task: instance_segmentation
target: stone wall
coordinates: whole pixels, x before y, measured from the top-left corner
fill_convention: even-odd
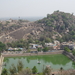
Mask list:
[[[57,54],[62,54],[63,52],[63,50],[59,50],[61,51],[49,52],[44,52],[32,53],[26,53],[14,54],[3,54],[2,53],[3,57],[9,57],[22,56],[29,56],[40,55],[44,55]]]
[[[75,61],[75,56],[71,53],[64,51],[63,54],[70,58],[72,61]]]

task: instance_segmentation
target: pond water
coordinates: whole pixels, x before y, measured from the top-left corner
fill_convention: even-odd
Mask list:
[[[69,69],[75,69],[75,65],[74,67],[72,63],[74,63],[67,57],[61,54],[57,54],[59,55],[50,55],[36,56],[32,56],[18,57],[12,57],[6,58],[4,59],[4,63],[7,63],[5,64],[7,65],[2,67],[5,68],[9,70],[9,69],[13,63],[16,67],[19,60],[22,61],[22,62],[24,66],[24,68],[28,67],[32,69],[35,65],[36,66],[38,70],[38,72],[42,72],[43,68],[43,66],[50,65],[51,67],[52,68],[56,70],[57,69],[61,69],[59,68],[64,67],[62,68],[66,70]],[[38,61],[42,62],[39,64],[36,62]]]

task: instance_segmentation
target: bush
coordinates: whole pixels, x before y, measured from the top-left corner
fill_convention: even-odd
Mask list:
[[[35,65],[32,69],[32,73],[34,74],[37,73],[37,69]]]
[[[43,48],[43,52],[47,52],[49,49],[50,48],[47,47]]]
[[[0,75],[8,75],[8,73],[7,69],[4,68],[2,71],[2,74]]]
[[[75,57],[75,50],[73,50],[72,53]]]
[[[68,52],[72,52],[71,51],[68,47],[65,47],[64,50]]]

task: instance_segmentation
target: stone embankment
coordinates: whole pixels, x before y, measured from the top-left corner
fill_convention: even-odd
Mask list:
[[[2,67],[4,58],[1,54],[0,59],[0,75],[1,75],[2,69]]]
[[[24,53],[12,54],[2,54],[3,57],[9,57],[22,56],[29,56],[40,55],[44,55],[57,54],[62,54],[63,52],[63,50],[59,50],[61,51],[49,52],[44,52],[32,53]]]
[[[2,56],[0,57],[0,75],[1,75],[1,72],[2,72],[2,65],[3,65],[3,60],[4,58],[3,57],[15,57],[15,56],[35,56],[35,55],[50,55],[50,54],[63,54],[70,58],[71,60],[75,61],[75,56],[72,55],[72,53],[65,52],[64,50],[58,50],[58,51],[54,51],[54,52],[38,52],[38,53],[18,53],[18,54],[9,54],[7,53],[7,54],[2,54]],[[53,74],[57,74],[58,72],[53,72]],[[74,72],[75,72],[75,69]],[[4,56],[2,57],[2,56]],[[64,73],[64,72],[63,72]]]
[[[63,54],[70,58],[72,61],[75,61],[75,56],[71,53],[64,51]]]

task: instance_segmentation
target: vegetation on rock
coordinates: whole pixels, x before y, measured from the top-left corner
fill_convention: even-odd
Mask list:
[[[17,20],[19,21],[13,20],[11,20],[11,22],[6,21],[5,23],[3,22],[0,23],[0,34],[1,36],[0,41],[4,42],[5,43],[14,41],[22,39],[24,39],[28,40],[29,43],[33,43],[34,41],[36,42],[43,41],[47,42],[51,42],[55,39],[59,40],[60,42],[67,41],[74,41],[75,39],[75,16],[72,14],[59,11],[55,11],[51,14],[47,14],[47,17],[44,18],[40,20],[33,22],[28,22],[27,20],[27,22],[23,20]],[[36,41],[37,40],[39,41]]]

